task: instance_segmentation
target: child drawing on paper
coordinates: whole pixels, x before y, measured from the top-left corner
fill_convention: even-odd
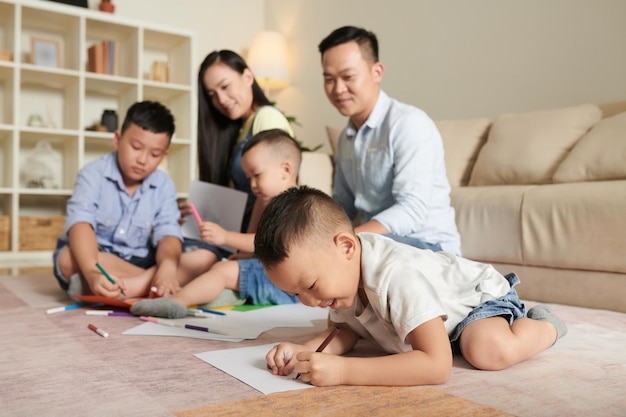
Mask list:
[[[183,239],[178,221],[179,215],[176,190],[172,179],[157,168],[166,156],[175,130],[174,119],[169,109],[155,101],[136,102],[128,109],[121,129],[113,134],[113,151],[85,165],[77,175],[73,194],[67,205],[65,232],[57,240],[57,247],[53,254],[54,274],[62,288],[72,295],[93,295],[114,298],[148,296],[150,288],[156,288],[152,296],[169,295],[179,290],[181,286],[200,273],[186,267],[189,254],[181,254]],[[107,277],[98,266],[112,275]]]
[[[465,359],[476,368],[484,370],[499,370],[515,365],[547,349],[567,332],[566,325],[543,304],[526,311],[513,287],[520,281],[515,274],[502,275],[490,265],[476,262],[445,252],[434,252],[406,245],[379,234],[366,232],[355,234],[351,223],[341,206],[321,191],[305,187],[290,189],[271,201],[261,217],[255,238],[255,254],[264,267],[271,282],[306,305],[330,308],[328,330],[303,344],[281,343],[273,347],[266,356],[268,366],[275,375],[288,375],[295,370],[303,381],[319,386],[346,385],[416,385],[445,383],[451,373],[453,347],[458,348]],[[352,350],[361,337],[375,344],[390,355],[366,358],[340,356]],[[336,326],[342,328],[321,352],[314,351]]]
[[[224,289],[231,289],[239,292],[239,296],[255,304],[285,304],[298,302],[297,297],[285,293],[273,285],[268,279],[260,263],[256,258],[242,256],[237,259],[230,259],[216,263],[208,271],[196,278],[176,293],[169,297],[139,301],[130,308],[134,315],[173,318],[181,318],[187,315],[188,306],[208,303],[218,298]],[[296,141],[287,133],[279,129],[272,129],[257,134],[244,146],[241,164],[255,194],[266,206],[274,196],[296,185],[301,159],[301,151]],[[216,245],[227,245],[246,253],[252,253],[254,249],[254,233],[243,233],[227,230],[215,223],[205,221],[199,225],[202,239]]]

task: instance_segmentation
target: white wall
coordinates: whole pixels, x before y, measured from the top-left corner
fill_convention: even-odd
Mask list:
[[[380,57],[385,67],[384,89],[392,96],[422,108],[436,119],[496,116],[504,112],[524,111],[591,102],[626,101],[626,0],[269,0],[113,0],[116,5],[116,14],[166,25],[188,28],[197,34],[193,65],[197,66],[209,51],[227,48],[245,54],[254,33],[265,28],[279,30],[287,36],[291,54],[292,86],[271,96],[282,110],[297,117],[303,126],[296,126],[297,137],[309,146],[326,142],[324,124],[342,126],[346,122],[328,102],[323,92],[318,43],[335,28],[348,24],[362,26],[375,32],[379,38],[381,49]],[[90,0],[90,7],[96,7],[98,0]]]
[[[380,44],[380,57],[385,67],[385,77],[382,86],[391,96],[423,108],[435,119],[478,117],[494,117],[504,112],[526,111],[591,102],[626,101],[626,0],[447,0],[265,0],[266,27],[286,33],[292,56],[292,86],[276,95],[279,107],[297,116],[303,126],[295,129],[298,137],[310,146],[325,141],[324,124],[343,126],[346,122],[329,103],[323,92],[318,43],[335,28],[345,25],[362,26],[377,33]]]

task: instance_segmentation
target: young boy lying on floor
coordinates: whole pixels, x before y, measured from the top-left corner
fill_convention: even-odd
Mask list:
[[[279,288],[309,306],[330,307],[328,331],[302,344],[280,343],[266,355],[267,365],[275,375],[287,375],[296,370],[302,380],[318,386],[345,385],[416,385],[445,383],[451,372],[453,347],[458,348],[465,359],[476,368],[484,370],[501,370],[525,360],[548,348],[567,332],[566,324],[542,304],[526,311],[513,286],[520,282],[515,274],[501,275],[491,265],[475,262],[447,253],[419,249],[396,242],[379,234],[367,233],[354,234],[352,225],[342,208],[326,194],[310,187],[291,188],[271,201],[260,219],[255,238],[255,255],[262,263],[270,280]],[[378,345],[391,355],[371,358],[341,357],[353,348],[360,337]],[[314,351],[337,325],[341,330],[320,354]]]

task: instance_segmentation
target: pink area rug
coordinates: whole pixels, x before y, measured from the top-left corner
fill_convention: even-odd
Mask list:
[[[549,350],[528,361],[504,371],[488,372],[474,370],[461,358],[455,358],[452,376],[446,384],[434,387],[387,388],[377,387],[347,387],[305,390],[306,394],[290,392],[266,396],[193,356],[204,351],[273,343],[283,340],[303,341],[324,328],[324,321],[318,321],[315,328],[277,328],[263,334],[257,339],[237,343],[173,337],[145,336],[127,336],[120,333],[140,324],[135,317],[87,317],[81,309],[46,315],[45,309],[72,302],[59,288],[51,275],[25,275],[21,276],[0,276],[0,416],[91,416],[112,415],[137,416],[202,415],[196,413],[213,411],[209,415],[227,410],[233,415],[242,403],[278,413],[294,395],[312,407],[319,405],[320,398],[336,394],[341,396],[341,405],[332,405],[322,414],[366,415],[361,405],[366,397],[373,415],[410,415],[411,405],[415,408],[415,415],[500,415],[511,414],[519,416],[625,416],[626,409],[626,314],[558,305],[551,306],[569,325],[569,333]],[[102,338],[87,328],[89,322],[107,329],[111,337]],[[373,353],[370,346],[359,346],[361,353]]]

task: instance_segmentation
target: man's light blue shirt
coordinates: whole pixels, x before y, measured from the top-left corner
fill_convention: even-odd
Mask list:
[[[112,152],[84,166],[77,175],[73,194],[68,202],[65,223],[65,234],[58,239],[67,243],[67,231],[76,224],[82,222],[90,224],[95,232],[98,244],[103,251],[114,253],[125,259],[147,256],[150,246],[156,247],[159,240],[166,236],[174,236],[182,241],[182,234],[178,219],[180,215],[178,208],[176,191],[172,180],[167,174],[157,169],[142,181],[132,198],[127,190],[117,164],[117,152]]]
[[[343,130],[338,142],[333,190],[333,198],[343,206],[352,220],[360,210],[362,223],[375,219],[395,235],[416,238],[431,244],[439,244],[443,250],[461,255],[460,237],[456,227],[454,210],[450,203],[450,187],[445,168],[443,143],[439,132],[434,123],[422,110],[392,99],[381,90],[374,108],[366,121],[357,132],[351,123]]]

